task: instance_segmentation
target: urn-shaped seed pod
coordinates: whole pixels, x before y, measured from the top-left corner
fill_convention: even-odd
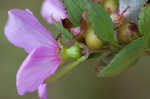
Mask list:
[[[121,26],[124,22],[124,16],[121,15],[123,14],[119,14],[121,13],[117,10],[111,14],[112,21],[114,25],[115,30],[116,29]]]
[[[129,8],[129,6],[127,6],[120,14],[120,11],[118,9],[114,11],[111,15],[112,21],[114,25],[115,30],[116,29],[120,27],[125,21],[124,16],[123,16]]]
[[[136,25],[136,24],[127,23],[123,25],[118,29],[117,36],[117,37],[121,44],[122,43],[128,43],[135,39],[139,36],[138,29]]]
[[[95,33],[93,29],[89,28],[86,33],[85,36],[85,40],[89,48],[93,50],[100,49],[102,47],[103,43],[100,39],[99,40]]]
[[[117,6],[115,2],[113,1],[115,0],[108,0],[104,1],[104,7],[109,14],[112,14],[117,8]]]

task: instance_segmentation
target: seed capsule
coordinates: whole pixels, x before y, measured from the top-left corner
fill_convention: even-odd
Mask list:
[[[138,29],[136,25],[135,24],[127,23],[123,25],[118,29],[117,36],[118,40],[122,43],[128,43],[135,39],[139,36],[138,33]]]
[[[114,25],[114,28],[117,29],[118,28],[125,22],[124,18],[123,14],[124,16],[124,12],[125,14],[126,12],[129,8],[129,6],[127,6],[124,10],[124,11],[120,13],[120,11],[118,10],[114,11],[111,15],[112,21]]]
[[[90,28],[89,28],[86,33],[85,38],[85,40],[89,48],[93,50],[100,49],[102,47],[103,43],[100,39],[99,40],[97,36],[96,36],[94,31]]]
[[[112,21],[114,25],[115,30],[116,29],[121,26],[124,22],[124,17],[118,12],[120,11],[116,11],[111,14]]]

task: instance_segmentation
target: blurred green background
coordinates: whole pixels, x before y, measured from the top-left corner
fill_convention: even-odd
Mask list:
[[[57,81],[54,83],[48,85],[48,91],[49,99],[150,99],[150,57],[142,57],[140,61],[137,64],[137,65],[133,67],[122,73],[118,77],[108,78],[97,78],[96,75],[94,68],[98,61],[94,62],[96,61],[91,60],[82,64],[77,68],[67,75],[64,79]],[[38,18],[41,22],[43,24],[49,29],[51,29],[51,26],[49,25],[41,18],[40,13],[40,9],[42,1],[43,0],[0,0],[0,99],[37,99],[37,92],[33,93],[27,94],[23,96],[18,96],[16,91],[16,87],[15,80],[17,70],[22,62],[26,56],[26,55],[23,49],[18,48],[9,43],[6,39],[3,32],[4,26],[6,22],[7,18],[7,12],[9,9],[16,8],[24,9],[29,8]]]

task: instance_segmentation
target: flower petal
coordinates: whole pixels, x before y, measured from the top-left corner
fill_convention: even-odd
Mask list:
[[[49,48],[45,47],[41,47],[32,51],[29,55],[25,60],[18,71],[16,79],[16,83],[19,95],[23,95],[28,92],[33,92],[38,89],[39,86],[44,83],[44,80],[55,72],[59,64],[60,60],[60,59],[57,55],[57,48]]]
[[[51,33],[46,30],[33,15],[31,12],[23,10],[15,9],[13,9],[8,12],[9,16],[7,23],[5,27],[5,34],[8,40],[12,43],[17,46],[25,49],[28,53],[32,51],[32,50],[41,46],[48,46],[46,47],[53,46],[58,46],[58,45],[56,41],[51,35]]]
[[[48,23],[52,24],[53,23],[52,20],[52,16],[56,21],[61,23],[61,20],[66,18],[67,16],[66,17],[66,12],[64,6],[62,2],[58,0],[44,0],[41,11],[41,13],[43,17]]]
[[[48,99],[47,93],[46,84],[41,84],[39,87],[38,92],[38,96],[39,94],[40,99]]]

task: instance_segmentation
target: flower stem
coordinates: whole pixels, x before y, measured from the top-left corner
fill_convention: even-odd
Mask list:
[[[89,55],[88,54],[84,56],[83,56],[72,63],[67,65],[61,69],[60,69],[54,74],[48,78],[45,82],[48,83],[55,81],[63,77],[68,73],[74,68],[78,66],[79,64],[83,62],[87,59]]]

